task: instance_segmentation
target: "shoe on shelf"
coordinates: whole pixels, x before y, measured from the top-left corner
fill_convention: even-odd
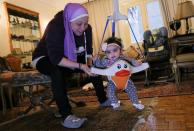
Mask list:
[[[143,110],[145,106],[144,105],[140,103],[136,104],[134,103],[133,105],[136,109],[141,110]]]
[[[80,128],[84,123],[87,119],[88,118],[80,118],[74,115],[70,115],[62,122],[61,123],[62,125],[67,128]]]
[[[100,104],[100,107],[111,107],[111,102],[108,98],[106,101]]]

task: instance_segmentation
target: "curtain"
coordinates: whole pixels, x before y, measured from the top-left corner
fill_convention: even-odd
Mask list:
[[[107,16],[109,16],[111,15],[113,11],[112,4],[112,0],[97,0],[93,1],[83,4],[87,9],[89,13],[89,23],[92,27],[93,33],[93,45],[94,53],[97,53],[100,48],[101,41],[102,37],[106,22],[107,18]],[[110,36],[111,36],[111,22],[110,20],[109,25],[106,31],[104,40]]]
[[[175,16],[175,9],[176,9],[178,4],[178,0],[160,0],[160,2],[163,14],[164,17],[163,18],[167,26],[168,30],[170,36],[173,36],[174,34],[173,30],[170,29],[169,22],[173,21]]]
[[[167,28],[168,26],[169,35],[171,36],[175,35],[175,32],[174,31],[170,29],[169,22],[173,21],[175,18],[175,17],[177,10],[178,3],[184,2],[188,0],[160,0],[160,2],[164,18],[166,25],[168,25]],[[185,20],[181,20],[181,27],[178,31],[179,34],[185,34],[186,28],[186,24]],[[190,18],[189,20],[190,24],[193,24],[190,22],[192,22]]]
[[[113,0],[97,0],[93,1],[83,4],[88,10],[89,14],[89,24],[91,24],[93,31],[93,45],[94,53],[97,53],[100,48],[101,41],[103,33],[107,19],[107,17],[113,14]],[[130,45],[130,34],[129,30],[130,30],[129,26],[127,22],[128,21],[117,21],[116,24],[116,28],[115,35],[116,37],[120,37],[122,39],[124,47],[124,49],[127,49]],[[112,24],[110,20],[107,28],[105,34],[104,40],[105,40],[112,35]],[[125,8],[122,7],[124,6],[120,6],[121,5],[121,1],[119,1],[119,3],[121,15],[122,14],[127,16],[127,12]]]
[[[109,16],[113,14],[113,7],[112,0],[93,0],[95,1],[88,2],[84,4],[83,5],[88,9],[89,15],[89,23],[91,24],[93,31],[93,45],[94,53],[97,53],[100,48],[101,41],[106,22],[107,18],[107,16]],[[170,37],[174,35],[175,35],[175,31],[171,30],[169,24],[169,22],[174,20],[178,3],[186,1],[187,0],[159,0],[160,2],[162,12],[164,21],[166,26],[168,29],[169,35]],[[131,39],[129,38],[134,36],[130,36],[130,29],[128,23],[124,21],[118,21],[120,22],[116,23],[116,36],[122,38],[124,46],[124,49],[128,49],[129,48],[131,44],[130,40]],[[185,20],[181,20],[181,27],[178,31],[179,34],[184,34],[185,32],[186,26]],[[121,1],[119,1],[120,13],[127,16],[127,7],[125,7],[123,6]],[[104,40],[108,37],[112,36],[111,35],[111,21],[110,21],[107,29],[105,35]]]

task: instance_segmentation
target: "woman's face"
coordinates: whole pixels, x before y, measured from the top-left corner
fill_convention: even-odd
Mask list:
[[[86,29],[87,29],[88,25],[88,16],[87,16],[80,18],[72,22],[71,21],[71,25],[72,31],[73,31],[75,35],[80,36],[81,36]]]

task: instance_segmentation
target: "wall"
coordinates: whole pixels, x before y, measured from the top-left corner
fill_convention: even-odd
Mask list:
[[[194,33],[194,17],[192,17],[191,20],[190,27],[191,25],[192,33]],[[193,3],[194,5],[194,0],[191,0]]]
[[[39,17],[40,21],[41,32],[44,32],[46,26],[50,19],[52,19],[55,13],[59,12],[58,11],[63,9],[65,3],[52,3],[52,1],[48,0],[0,0],[0,56],[5,56],[10,53],[10,47],[8,31],[7,21],[6,12],[6,8],[5,8],[3,3],[5,2],[22,7],[39,13]]]

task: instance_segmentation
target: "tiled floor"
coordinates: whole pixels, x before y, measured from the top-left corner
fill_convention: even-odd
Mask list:
[[[180,96],[164,97],[156,98],[154,101],[155,105],[153,107],[152,121],[147,120],[149,125],[153,125],[152,129],[159,131],[159,130],[164,131],[194,131],[194,95],[186,95],[184,96]]]

